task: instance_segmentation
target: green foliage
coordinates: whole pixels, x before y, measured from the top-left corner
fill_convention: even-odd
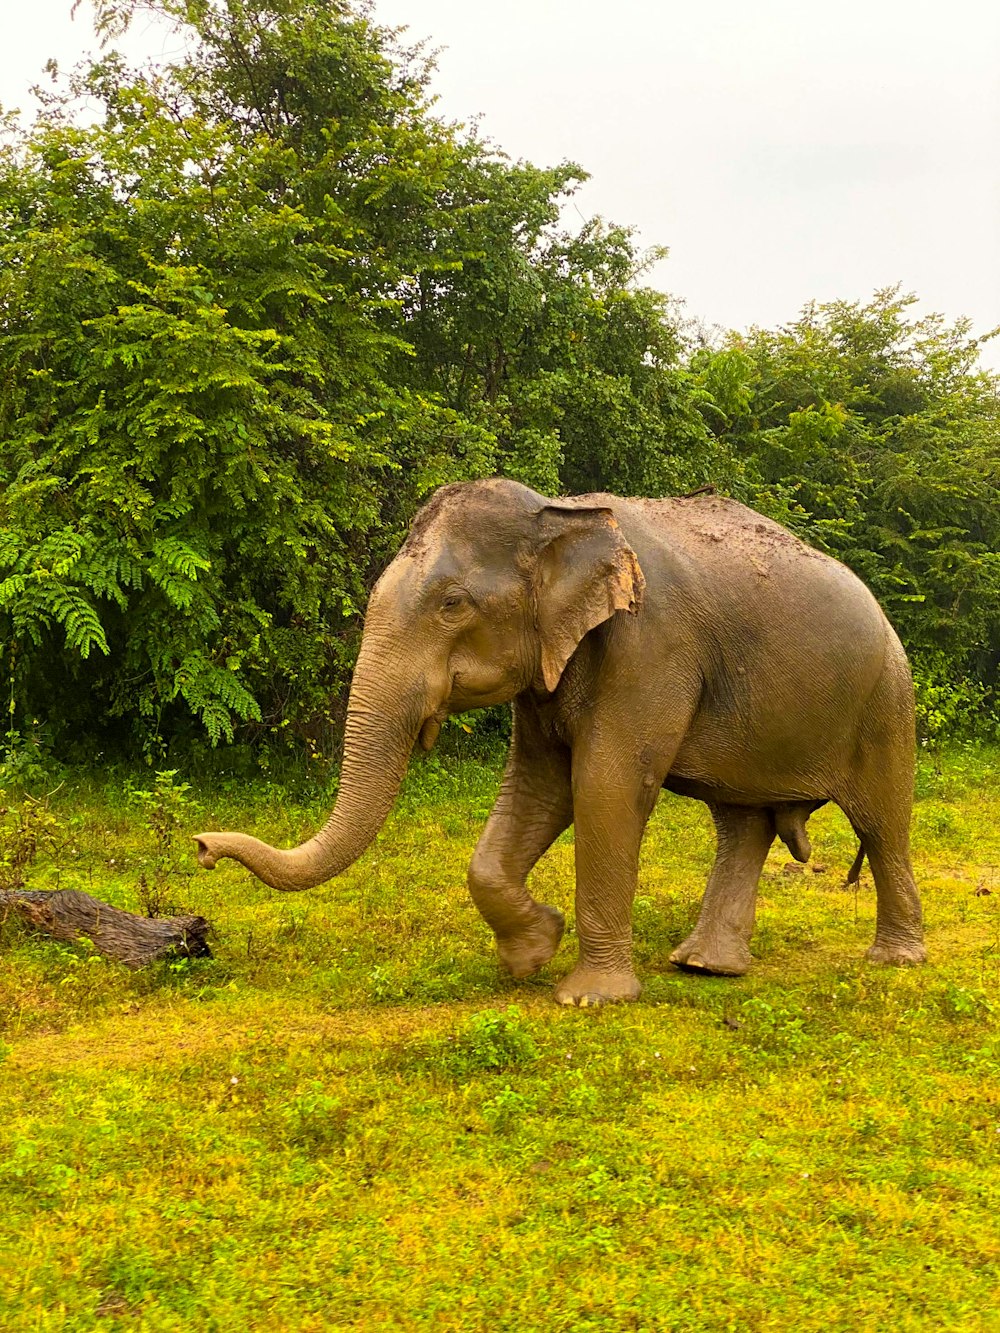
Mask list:
[[[328,1152],[344,1143],[348,1113],[340,1098],[328,1094],[320,1080],[312,1080],[284,1109],[283,1117],[287,1141],[296,1148],[312,1154]],[[238,1087],[238,1075],[231,1077],[231,1087]]]
[[[503,1090],[485,1102],[482,1109],[483,1119],[494,1132],[501,1134],[506,1133],[516,1126],[525,1116],[535,1109],[531,1099],[507,1085]]]
[[[994,1009],[993,1003],[982,989],[972,989],[948,982],[944,987],[939,998],[941,1011],[945,1017],[955,1022],[973,1021],[978,1022],[987,1021]]]
[[[967,324],[912,317],[911,298],[883,290],[870,302],[809,307],[794,324],[695,348],[669,298],[642,285],[661,249],[642,254],[630,229],[592,218],[569,230],[563,208],[586,175],[572,162],[545,168],[508,160],[474,130],[441,121],[432,102],[433,62],[376,22],[368,4],[301,0],[98,0],[98,32],[113,39],[146,9],[169,18],[183,39],[176,63],[135,70],[109,50],[50,93],[27,132],[4,120],[0,155],[0,658],[10,670],[4,771],[35,774],[44,750],[123,749],[157,761],[168,742],[284,742],[318,760],[335,735],[368,593],[424,498],[441,483],[502,473],[549,492],[663,495],[711,484],[768,512],[856,569],[885,605],[916,663],[923,737],[995,728],[1000,636],[998,381],[979,370]]]
[[[445,1042],[433,1046],[430,1052],[430,1063],[444,1069],[454,1078],[462,1080],[484,1072],[498,1073],[531,1063],[539,1057],[537,1045],[525,1024],[523,1012],[512,1004],[504,1011],[489,1009],[479,1012]],[[498,1120],[506,1120],[506,1112],[497,1108]]]
[[[58,817],[50,807],[49,797],[39,799],[26,794],[8,804],[6,792],[0,788],[0,891],[16,891],[25,887],[32,867],[40,854],[51,853],[61,845],[64,833]]]
[[[987,686],[957,675],[953,664],[944,652],[938,650],[922,654],[912,665],[916,700],[917,735],[921,742],[936,751],[944,738],[997,730],[996,708],[986,708]]]
[[[243,735],[327,740],[353,659],[366,595],[425,495],[441,483],[503,471],[547,490],[606,484],[653,492],[699,478],[708,436],[684,392],[679,343],[662,297],[635,287],[643,262],[628,231],[590,221],[575,235],[562,230],[560,207],[584,175],[570,163],[549,170],[509,162],[474,133],[442,122],[431,108],[429,61],[373,22],[367,8],[316,0],[161,0],[153,7],[179,25],[189,53],[172,66],[134,71],[112,52],[76,73],[23,136],[9,127],[0,165],[0,643],[15,646],[13,732],[39,715],[64,753],[80,737],[153,751],[197,722],[211,744]],[[99,3],[99,29],[114,36],[145,6],[137,0]]]
[[[524,1016],[517,1006],[511,1005],[505,1011],[485,1010],[475,1015],[455,1038],[455,1053],[469,1069],[480,1071],[486,1070],[499,1071],[537,1059],[538,1050],[530,1034],[524,1026]]]
[[[143,812],[145,825],[154,837],[155,849],[148,868],[139,877],[137,885],[138,899],[142,912],[150,917],[172,914],[178,910],[171,900],[174,879],[180,872],[181,847],[180,833],[187,820],[191,803],[189,796],[190,784],[176,782],[177,769],[156,772],[153,789],[141,789],[130,783],[125,786],[128,800]]]

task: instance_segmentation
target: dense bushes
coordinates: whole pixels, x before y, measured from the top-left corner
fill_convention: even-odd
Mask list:
[[[423,498],[441,482],[503,471],[546,490],[669,493],[710,481],[776,515],[847,561],[874,587],[915,653],[929,731],[983,722],[1000,658],[997,384],[979,372],[966,329],[910,319],[906,300],[886,291],[868,306],[826,306],[778,333],[757,332],[695,351],[665,297],[640,286],[645,261],[628,230],[593,221],[567,231],[560,208],[583,174],[571,163],[547,170],[509,161],[474,133],[441,122],[431,105],[428,63],[374,25],[366,8],[311,0],[159,0],[187,32],[189,55],[176,66],[136,73],[111,54],[74,76],[23,136],[9,126],[0,160],[0,632],[11,710],[6,748],[17,750],[36,721],[62,753],[80,739],[131,748],[187,735],[323,736],[350,668],[366,593]],[[100,17],[111,32],[139,6],[138,0],[107,0]]]

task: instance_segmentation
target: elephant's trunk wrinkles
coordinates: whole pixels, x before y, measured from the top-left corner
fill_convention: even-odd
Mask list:
[[[397,795],[416,737],[427,715],[425,689],[419,680],[398,684],[384,678],[375,681],[375,666],[363,643],[349,701],[340,789],[334,810],[324,827],[312,839],[289,851],[280,850],[248,835],[226,832],[197,835],[199,864],[211,870],[220,858],[229,857],[242,863],[264,882],[279,891],[309,890],[341,873],[362,855],[381,829]],[[375,704],[376,688],[385,705]]]

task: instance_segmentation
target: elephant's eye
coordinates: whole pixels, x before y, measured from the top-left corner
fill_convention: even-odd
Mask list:
[[[458,592],[452,592],[445,595],[442,599],[441,606],[443,610],[454,610],[463,605],[466,599],[462,593]]]

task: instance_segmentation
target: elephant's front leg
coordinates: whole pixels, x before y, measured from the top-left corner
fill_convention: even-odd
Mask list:
[[[470,864],[468,882],[473,901],[496,935],[500,964],[517,979],[536,973],[555,954],[564,931],[564,917],[557,909],[535,902],[526,889],[526,878],[537,861],[573,819],[569,751],[544,735],[532,713],[523,705],[515,704],[512,745],[500,792]]]
[[[556,987],[556,999],[564,1005],[593,1005],[637,999],[641,989],[632,964],[632,908],[637,885],[639,851],[645,827],[656,800],[665,772],[638,759],[624,759],[620,754],[574,756],[574,809],[576,861],[576,926],[581,952],[577,967]]]
[[[716,828],[718,841],[716,859],[708,881],[695,931],[671,955],[670,962],[684,969],[721,975],[743,975],[750,966],[750,937],[753,930],[759,877],[775,834],[774,819],[770,810],[715,804],[709,806]]]

